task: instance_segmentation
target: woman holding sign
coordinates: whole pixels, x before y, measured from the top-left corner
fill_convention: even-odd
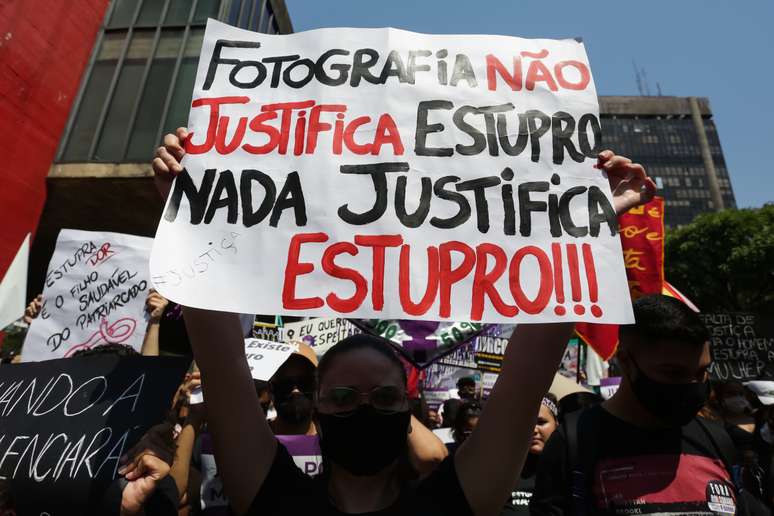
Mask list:
[[[218,466],[228,498],[238,514],[350,514],[371,513],[381,515],[498,514],[520,475],[534,427],[534,417],[551,382],[573,330],[573,323],[519,325],[510,339],[500,375],[474,432],[466,439],[453,458],[447,458],[436,471],[418,485],[404,483],[400,467],[410,429],[405,370],[388,344],[375,336],[360,335],[347,338],[329,350],[319,364],[316,420],[327,470],[312,480],[295,467],[286,450],[277,442],[260,407],[244,356],[243,339],[237,314],[185,308],[184,315],[208,404],[208,420],[213,439]],[[599,155],[598,166],[608,173],[618,214],[647,201],[655,188],[642,167],[607,150]],[[188,136],[187,130],[181,127],[175,135],[167,135],[152,164],[161,194],[168,195],[173,176],[182,171],[180,161],[185,153],[181,144]]]

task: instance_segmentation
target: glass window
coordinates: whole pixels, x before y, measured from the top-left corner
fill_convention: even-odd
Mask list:
[[[182,40],[183,34],[183,29],[167,29],[162,34],[152,63],[135,124],[132,133],[126,158],[131,161],[144,161],[149,160],[156,146],[156,140],[158,128],[163,112],[164,105]]]
[[[143,72],[149,57],[155,30],[135,30],[121,70],[102,131],[94,159],[98,161],[118,161],[122,160],[123,143],[129,129],[129,122],[141,83]]]
[[[193,22],[204,24],[206,23],[207,18],[218,18],[218,12],[220,5],[220,0],[199,0],[195,12]]]
[[[87,160],[90,147],[102,110],[125,40],[126,33],[107,33],[103,39],[86,87],[73,125],[71,129],[67,147],[63,156],[64,161]]]
[[[165,120],[163,133],[172,132],[178,127],[187,125],[188,115],[190,108],[200,48],[203,40],[204,29],[195,29],[189,36],[174,88],[174,92],[166,120]]]
[[[273,18],[273,14],[270,6],[268,0],[264,3],[264,7],[262,10],[259,32],[267,33],[270,26],[271,18]]]
[[[112,0],[113,5],[103,27],[99,47],[87,72],[59,151],[57,160],[71,162],[99,161],[104,162],[147,162],[155,147],[160,133],[186,124],[206,19],[217,18],[221,8],[220,0]],[[253,11],[259,13],[259,0],[236,0],[228,5],[239,4],[239,14],[246,25]],[[166,14],[161,18],[166,5]]]
[[[109,28],[124,27],[129,27],[132,23],[134,14],[138,4],[139,0],[115,0],[114,7],[108,26]]]
[[[260,24],[261,20],[261,16],[266,8],[266,4],[269,0],[255,0],[255,7],[253,11],[252,18],[250,22],[249,29],[255,31],[259,31]]]
[[[164,23],[166,25],[186,25],[192,4],[191,0],[171,0],[168,9]]]
[[[239,24],[239,20],[241,11],[242,4],[242,0],[231,0],[231,3],[227,20],[227,23],[236,26]]]
[[[163,7],[165,2],[164,0],[144,0],[136,23],[137,26],[154,26],[158,25]]]

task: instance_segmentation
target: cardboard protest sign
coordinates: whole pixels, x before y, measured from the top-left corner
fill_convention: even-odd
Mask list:
[[[245,352],[247,361],[250,368],[253,379],[259,380],[268,381],[280,367],[297,348],[297,347],[290,344],[267,341],[261,339],[249,338],[245,340]]]
[[[87,514],[87,506],[100,501],[105,489],[116,476],[120,457],[127,452],[150,427],[162,422],[190,360],[174,357],[122,357],[105,355],[0,366],[0,481],[9,481],[14,505],[18,514]]]
[[[351,335],[356,334],[362,331],[346,319],[338,318],[317,318],[293,323],[286,323],[283,328],[285,340],[290,343],[297,342],[301,342],[307,344],[314,350],[318,357],[322,355],[331,347],[341,340]]]
[[[152,281],[164,296],[190,306],[239,312],[339,317],[489,322],[572,320],[624,323],[632,321],[614,207],[606,177],[594,167],[601,144],[597,96],[584,46],[578,41],[475,35],[427,35],[392,29],[323,29],[288,35],[264,35],[208,21],[194,87],[183,172],[177,176],[160,222],[151,261]]]
[[[771,322],[762,320],[756,314],[742,313],[704,313],[699,315],[710,332],[712,363],[709,369],[711,379],[726,381],[774,380],[774,329]]]
[[[67,357],[80,350],[107,343],[117,343],[131,346],[139,351],[144,337],[146,316],[144,305],[150,287],[148,265],[151,243],[151,238],[115,233],[82,231],[65,229],[60,231],[55,250],[48,267],[43,294],[43,306],[40,314],[32,323],[24,344],[22,357],[25,362]]]

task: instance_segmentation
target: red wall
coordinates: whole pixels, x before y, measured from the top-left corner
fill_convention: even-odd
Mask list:
[[[0,279],[4,275],[26,233],[35,231],[46,196],[45,180],[56,150],[109,0],[0,0],[0,180]]]

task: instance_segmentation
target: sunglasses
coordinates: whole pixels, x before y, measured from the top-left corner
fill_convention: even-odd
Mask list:
[[[389,414],[405,411],[408,407],[408,402],[405,390],[392,386],[381,386],[364,393],[349,387],[336,387],[329,390],[323,395],[318,397],[318,407],[324,412],[330,412],[336,415],[346,416],[358,409],[364,399],[378,412]]]

